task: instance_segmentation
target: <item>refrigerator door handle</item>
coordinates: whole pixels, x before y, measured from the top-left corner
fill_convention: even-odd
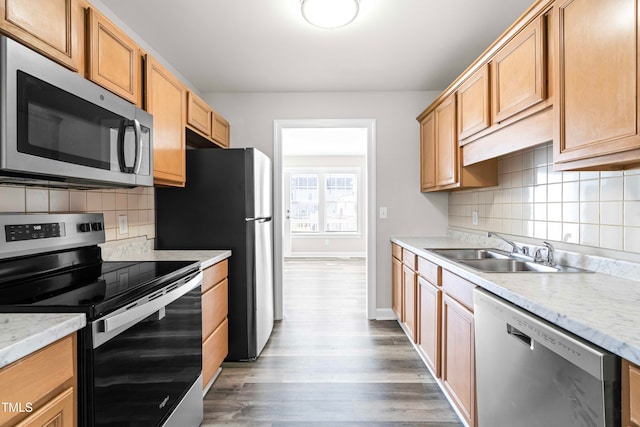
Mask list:
[[[256,221],[262,223],[268,222],[272,220],[272,218],[270,217],[256,217],[258,218],[250,217],[246,217],[245,220],[247,222]]]

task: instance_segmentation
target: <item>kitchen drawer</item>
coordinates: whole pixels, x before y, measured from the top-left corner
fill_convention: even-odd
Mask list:
[[[203,279],[202,292],[204,293],[222,280],[228,276],[228,260],[224,260],[209,267],[203,270]]]
[[[476,286],[476,285],[446,270],[442,270],[442,284],[444,292],[446,293],[470,310],[473,311],[473,290]]]
[[[202,360],[203,364],[202,368],[203,374],[203,386],[206,386],[210,381],[216,371],[221,365],[228,353],[228,321],[226,318],[211,335],[207,338],[203,344],[203,353]]]
[[[441,267],[436,264],[425,259],[421,257],[418,257],[418,274],[426,279],[434,285],[439,286],[441,285]]]
[[[392,256],[400,260],[401,258],[402,260],[402,247],[394,243],[392,243]]]
[[[24,420],[14,427],[70,427],[74,426],[74,392],[72,387],[70,387],[45,404],[44,406],[33,413]]]
[[[417,270],[417,255],[410,251],[404,248],[402,248],[402,260],[404,264],[410,268],[415,271]]]
[[[6,402],[19,403],[24,406],[27,402],[31,402],[35,411],[42,404],[42,400],[64,384],[68,380],[74,377],[75,344],[72,336],[68,336],[34,353],[19,360],[0,370],[0,402]],[[0,425],[13,424],[9,421],[23,414],[7,411],[0,411]]]
[[[228,311],[228,280],[225,278],[215,286],[202,295],[202,337],[203,341],[207,339],[217,326],[227,317]]]

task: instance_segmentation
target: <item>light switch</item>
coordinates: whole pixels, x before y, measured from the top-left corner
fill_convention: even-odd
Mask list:
[[[379,210],[379,218],[382,219],[387,219],[387,207],[380,207]]]

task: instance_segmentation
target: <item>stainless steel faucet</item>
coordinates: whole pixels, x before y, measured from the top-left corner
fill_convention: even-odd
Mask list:
[[[544,241],[543,244],[544,248],[546,248],[546,258],[547,259],[543,258],[542,252],[543,248],[538,248],[535,252],[534,260],[537,262],[540,262],[546,265],[552,266],[555,265],[554,258],[554,248],[550,242]]]
[[[522,247],[520,247],[513,242],[494,232],[489,231],[487,234],[487,237],[495,237],[503,241],[511,246],[512,246],[512,252],[515,253],[519,254],[528,255],[526,248]]]

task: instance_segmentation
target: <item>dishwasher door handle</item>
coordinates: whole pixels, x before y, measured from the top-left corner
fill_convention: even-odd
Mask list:
[[[511,336],[525,344],[532,350],[534,349],[534,344],[533,346],[534,341],[531,338],[531,337],[525,334],[521,331],[514,327],[510,324],[507,323],[507,333]]]

